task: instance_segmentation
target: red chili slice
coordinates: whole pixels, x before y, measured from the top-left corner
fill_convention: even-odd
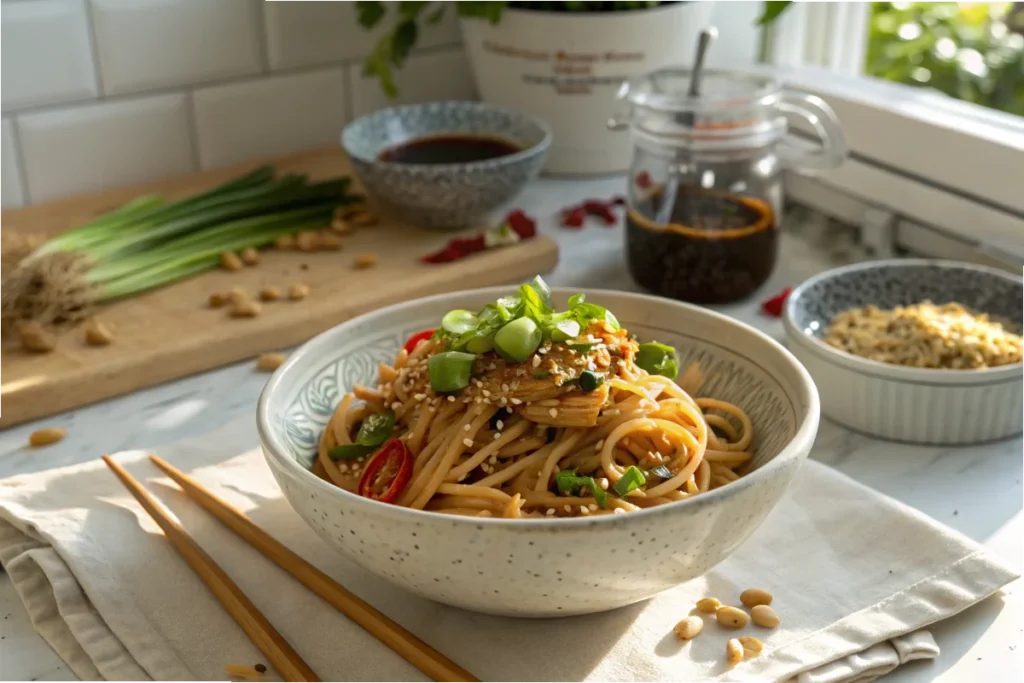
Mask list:
[[[358,485],[358,492],[361,496],[387,503],[393,502],[407,485],[411,477],[413,466],[413,458],[403,442],[396,438],[387,442],[369,461]]]
[[[647,171],[640,171],[635,177],[635,184],[642,189],[649,189],[653,184],[651,177]]]
[[[786,288],[779,294],[761,303],[761,310],[767,315],[774,317],[780,317],[792,288]]]
[[[436,331],[433,329],[426,329],[411,336],[407,341],[403,347],[407,353],[412,353],[420,341],[431,338]]]

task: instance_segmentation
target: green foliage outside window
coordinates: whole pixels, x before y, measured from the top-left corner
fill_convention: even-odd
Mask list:
[[[873,2],[865,74],[896,82],[935,89],[956,98],[1018,115],[1024,116],[1024,3]]]

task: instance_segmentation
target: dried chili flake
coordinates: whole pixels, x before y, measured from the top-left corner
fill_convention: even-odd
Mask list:
[[[594,216],[602,219],[606,225],[613,225],[617,224],[617,218],[610,208],[614,205],[611,200],[588,200],[583,203],[583,208],[587,215]]]
[[[561,225],[566,228],[577,229],[582,228],[586,217],[586,210],[582,207],[574,207],[563,212]]]
[[[635,175],[635,184],[642,189],[648,189],[652,187],[653,183],[651,177],[647,171],[641,171]]]
[[[625,204],[624,198],[617,196],[607,200],[597,199],[589,199],[577,205],[569,206],[561,211],[561,223],[562,227],[573,229],[580,229],[584,224],[587,216],[599,217],[606,226],[613,226],[618,223],[618,219],[612,208]]]
[[[522,239],[528,239],[536,236],[536,221],[522,211],[517,209],[509,213],[505,219],[505,223]]]
[[[764,314],[773,317],[781,317],[784,306],[791,292],[791,288],[787,288],[778,294],[766,300],[761,303],[761,309]]]
[[[452,238],[442,249],[425,255],[420,258],[421,262],[431,264],[446,263],[460,260],[472,254],[531,238],[536,235],[536,222],[521,210],[515,210],[509,214],[498,228],[478,234],[469,238]]]

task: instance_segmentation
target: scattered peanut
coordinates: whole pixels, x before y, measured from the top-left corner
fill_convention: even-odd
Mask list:
[[[744,657],[744,650],[739,640],[734,638],[727,641],[726,648],[726,658],[730,665],[735,665],[741,662]]]
[[[700,634],[704,626],[704,621],[698,616],[690,616],[675,624],[674,631],[677,637],[683,640],[689,640]]]
[[[278,368],[286,359],[286,355],[279,353],[266,353],[259,356],[257,360],[257,369],[264,372],[272,372]]]
[[[274,243],[275,249],[284,250],[294,249],[296,245],[296,239],[294,235],[289,234],[287,235],[283,235],[277,238]]]
[[[307,297],[310,291],[307,285],[300,283],[293,283],[289,288],[288,295],[290,299],[296,301],[301,300]]]
[[[113,331],[103,323],[95,319],[91,319],[85,323],[84,332],[84,337],[86,344],[93,346],[103,346],[108,345],[114,340]]]
[[[227,296],[228,301],[233,304],[237,305],[248,300],[248,296],[245,291],[238,287],[233,287],[229,292]]]
[[[319,235],[313,231],[301,231],[296,238],[296,243],[299,250],[304,251],[314,251],[320,247]]]
[[[732,606],[723,606],[717,610],[716,617],[719,623],[727,628],[738,629],[745,627],[750,622],[750,617],[747,613],[740,609]]]
[[[265,302],[277,301],[282,296],[280,291],[277,287],[269,286],[261,288],[259,295],[260,299]]]
[[[744,659],[750,659],[756,657],[763,651],[763,644],[758,638],[747,636],[737,638],[744,651]]]
[[[34,447],[41,447],[53,444],[62,440],[66,435],[66,430],[62,428],[49,427],[38,430],[30,434],[29,439],[29,444]]]
[[[758,605],[770,605],[773,599],[772,594],[765,590],[758,588],[749,588],[741,593],[740,598],[743,605],[749,608],[752,608]]]
[[[370,226],[374,225],[378,223],[378,217],[370,212],[364,210],[353,213],[346,218],[350,224],[357,227]]]
[[[714,614],[721,607],[721,603],[718,599],[711,597],[698,600],[696,604],[697,609],[705,613]]]
[[[241,259],[244,264],[252,266],[253,265],[257,265],[260,261],[260,255],[258,251],[251,247],[246,247],[241,253]]]
[[[331,229],[341,235],[347,235],[353,232],[352,226],[346,219],[336,216],[332,221],[330,225]]]
[[[221,266],[225,269],[231,271],[237,271],[243,269],[243,263],[239,256],[233,252],[225,252],[221,254]]]
[[[357,255],[354,262],[354,266],[358,269],[366,269],[374,266],[378,262],[378,258],[376,254],[371,254],[370,253]]]
[[[228,296],[222,293],[213,293],[209,295],[208,303],[211,308],[219,308],[223,306],[228,300]]]
[[[33,322],[28,322],[19,324],[16,330],[19,336],[22,347],[26,350],[36,353],[43,353],[51,351],[55,348],[57,341],[56,336],[44,329],[39,323]]]
[[[320,248],[327,250],[339,250],[343,247],[340,238],[336,235],[325,231],[320,234],[319,238]]]
[[[778,627],[780,623],[780,619],[776,611],[767,605],[757,605],[751,609],[751,618],[756,625],[766,628],[774,628]]]
[[[252,318],[260,315],[262,308],[260,303],[246,299],[246,300],[236,303],[230,314],[232,317],[243,318]]]

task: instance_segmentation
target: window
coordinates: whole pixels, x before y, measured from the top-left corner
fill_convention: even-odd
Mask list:
[[[850,153],[843,167],[811,178],[790,173],[786,185],[791,197],[843,220],[860,224],[875,233],[866,241],[936,256],[1010,261],[1016,270],[1024,264],[1024,110],[1024,33],[1022,3],[807,3],[792,3],[773,28],[765,49],[770,67],[788,86],[823,97],[841,117]]]

